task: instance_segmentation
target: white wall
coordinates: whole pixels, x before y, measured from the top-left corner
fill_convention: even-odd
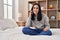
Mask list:
[[[12,18],[15,19],[15,0],[13,0],[13,5],[12,12],[13,14],[12,13]]]
[[[27,19],[28,15],[28,0],[15,0],[14,4],[15,3],[13,6],[13,8],[16,8],[12,10],[14,11],[13,14],[13,19],[15,19],[15,21],[18,21],[18,17],[19,13],[22,13],[22,20],[26,21],[25,20]],[[14,15],[14,13],[15,13],[15,14]]]
[[[18,6],[19,2],[19,0],[15,0],[14,4],[15,2],[14,8],[16,9],[13,10],[15,14],[14,15],[13,17],[15,18],[15,21],[17,21],[18,14],[19,12],[18,11],[19,7],[18,9],[19,4]]]
[[[3,4],[3,0],[0,0],[0,19],[3,19],[4,17],[4,11],[3,8],[4,10]]]
[[[25,21],[27,19],[28,15],[28,0],[19,0],[19,13],[22,13],[23,14],[22,19],[23,20]]]

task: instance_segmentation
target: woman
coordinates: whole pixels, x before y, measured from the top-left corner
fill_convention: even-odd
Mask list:
[[[41,12],[41,8],[39,4],[37,3],[35,3],[32,8],[31,11],[32,11],[30,16],[29,16],[27,20],[26,25],[23,29],[22,31],[24,34],[31,35],[52,35],[52,32],[48,29],[50,29],[49,19],[48,19],[47,15],[46,15],[42,13]],[[31,29],[30,26],[32,23],[33,27]],[[33,28],[34,26],[34,30]]]

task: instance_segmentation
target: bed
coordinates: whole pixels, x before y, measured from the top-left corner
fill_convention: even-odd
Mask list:
[[[34,36],[28,35],[23,34],[22,31],[23,27],[21,27],[23,26],[19,27],[15,25],[15,27],[11,28],[12,27],[5,28],[1,28],[5,30],[1,30],[0,28],[0,40],[60,40],[60,31],[59,33],[60,29],[56,28],[54,29],[50,29],[52,32],[53,33],[52,36],[49,36],[45,35],[47,36],[42,35],[38,35]],[[5,20],[5,22],[6,22],[6,21]],[[1,22],[0,21],[0,23],[1,23]],[[9,22],[9,24],[10,24],[10,23]]]
[[[54,33],[52,34],[54,35],[50,36],[45,35],[47,36],[41,35],[32,36],[30,35],[26,35],[22,33],[22,28],[24,27],[16,27],[12,29],[8,29],[3,31],[0,30],[0,40],[60,40],[60,31],[59,33],[60,29],[49,29]]]

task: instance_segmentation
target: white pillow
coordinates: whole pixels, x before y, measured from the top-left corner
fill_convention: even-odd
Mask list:
[[[18,27],[18,26],[14,20],[10,19],[0,19],[0,30],[4,30],[10,28]]]

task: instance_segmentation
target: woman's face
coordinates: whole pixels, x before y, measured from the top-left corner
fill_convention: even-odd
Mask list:
[[[39,11],[39,9],[38,5],[34,5],[33,10],[34,14],[37,15]]]

